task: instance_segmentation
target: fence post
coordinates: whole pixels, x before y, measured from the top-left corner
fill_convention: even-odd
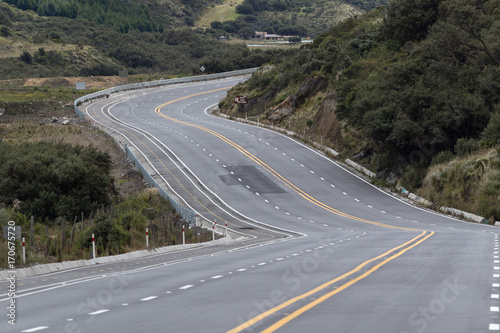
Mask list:
[[[65,246],[65,239],[66,241],[65,234],[65,227],[66,223],[65,218],[63,218],[62,225],[62,250],[64,250]]]
[[[30,244],[33,248],[34,236],[34,216],[31,216],[31,225],[30,240]]]
[[[70,242],[70,248],[72,249],[74,234],[74,232],[78,216],[76,214],[75,217],[74,222],[73,224],[71,233]]]

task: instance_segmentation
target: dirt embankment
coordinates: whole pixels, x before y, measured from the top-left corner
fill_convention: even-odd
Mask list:
[[[44,86],[57,87],[74,88],[77,82],[85,82],[87,89],[102,89],[122,85],[128,84],[128,79],[117,76],[97,76],[95,77],[66,77],[44,78],[33,78],[25,79],[23,86],[28,87],[40,87]]]

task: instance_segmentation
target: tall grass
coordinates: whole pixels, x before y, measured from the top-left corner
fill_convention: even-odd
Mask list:
[[[421,196],[441,205],[452,207],[471,212],[492,220],[500,220],[500,148],[483,151],[447,162],[435,165],[429,169],[424,179],[422,186],[417,192]]]

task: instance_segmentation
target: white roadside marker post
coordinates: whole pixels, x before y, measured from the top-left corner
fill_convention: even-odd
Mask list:
[[[25,251],[25,239],[23,236],[22,241],[22,249],[23,261],[24,265],[26,261],[25,258],[26,260]]]
[[[228,231],[227,224],[227,220],[225,223],[225,236],[227,236]]]
[[[148,249],[149,245],[149,238],[148,240],[149,236],[148,238],[149,235],[148,228],[146,228],[146,246]]]
[[[214,241],[215,239],[215,222],[212,227],[212,237]]]
[[[96,256],[95,243],[95,238],[93,233],[92,235],[92,241],[93,255],[93,259],[95,265]]]
[[[182,233],[183,241],[183,245],[185,245],[185,228],[183,224]]]

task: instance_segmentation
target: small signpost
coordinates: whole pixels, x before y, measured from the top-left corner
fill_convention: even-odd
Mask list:
[[[124,78],[128,78],[128,70],[124,69],[126,70],[119,70],[119,77]]]
[[[203,66],[201,66],[200,69],[203,74],[206,68]]]
[[[246,96],[238,95],[236,96],[235,97],[235,104],[247,104],[247,98]]]
[[[76,82],[75,85],[75,89],[78,90],[86,90],[86,83],[84,82]]]

